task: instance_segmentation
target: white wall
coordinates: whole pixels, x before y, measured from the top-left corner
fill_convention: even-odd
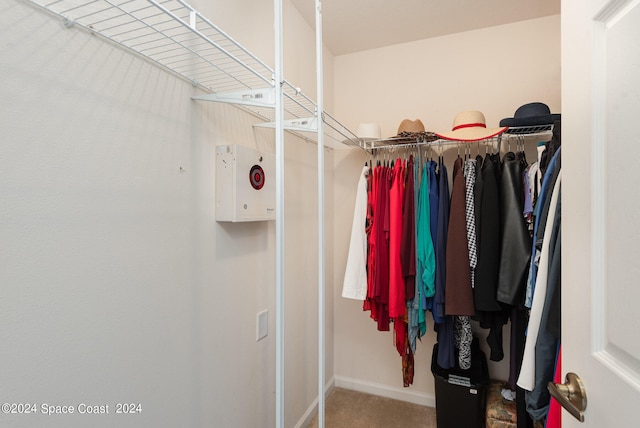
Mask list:
[[[467,110],[480,110],[485,114],[488,126],[497,126],[500,119],[512,116],[517,107],[533,100],[545,102],[555,112],[560,111],[560,50],[559,45],[560,19],[558,15],[538,19],[429,39],[336,57],[335,62],[335,113],[348,128],[356,129],[359,122],[375,122],[381,125],[383,137],[395,135],[399,124],[403,118],[421,119],[427,129],[433,131],[450,129],[456,113]]]
[[[0,175],[1,262],[0,337],[2,341],[0,378],[6,402],[58,405],[109,404],[112,415],[97,416],[0,415],[1,426],[125,426],[140,427],[179,426],[270,427],[275,421],[275,236],[274,223],[227,224],[214,222],[215,145],[237,143],[273,150],[273,131],[252,129],[255,118],[231,106],[191,101],[192,85],[176,78],[125,51],[77,29],[66,29],[59,21],[21,1],[8,0],[0,13],[0,127],[3,133]],[[316,145],[286,136],[286,266],[286,426],[294,426],[316,398],[317,330]],[[273,64],[273,9],[269,2],[193,2],[194,6],[268,63]],[[285,5],[285,77],[313,96],[315,92],[313,33],[287,1]],[[256,313],[269,308],[269,337],[255,342]],[[116,402],[141,403],[142,414],[122,417],[113,414]],[[333,310],[332,258],[327,263],[327,313]],[[327,374],[333,373],[331,325],[329,321]],[[327,229],[332,230],[332,189],[327,190]],[[327,182],[332,183],[332,154],[327,155]],[[325,52],[327,70],[333,69],[333,58]],[[327,249],[333,251],[332,234],[327,236]],[[333,92],[329,75],[327,83],[329,93]]]
[[[468,110],[480,110],[484,112],[489,127],[497,126],[501,118],[511,117],[520,105],[534,101],[546,102],[553,112],[560,112],[560,16],[543,18],[335,57],[335,101],[337,117],[353,130],[362,122],[375,122],[381,125],[383,137],[395,135],[402,118],[421,119],[429,131],[449,130],[457,112]],[[418,345],[414,386],[406,389],[402,387],[401,361],[392,343],[392,334],[379,332],[367,312],[362,312],[362,303],[340,297],[352,217],[356,183],[365,158],[362,152],[336,152],[335,191],[336,201],[350,201],[340,204],[336,202],[335,220],[335,361],[336,384],[362,389],[411,401],[433,405],[434,387],[430,368],[431,352],[435,339],[432,323],[428,325],[428,333]],[[500,363],[490,363],[490,373],[493,377],[506,379],[508,375],[509,326],[505,326],[504,335],[505,359]],[[481,330],[479,334],[483,342],[488,330]]]

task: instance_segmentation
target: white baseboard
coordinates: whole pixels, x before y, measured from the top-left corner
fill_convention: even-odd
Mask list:
[[[317,412],[318,402],[317,396],[299,420],[295,427],[298,428],[307,427]],[[335,375],[326,383],[325,388],[325,398],[328,396],[335,386]]]
[[[335,387],[343,388],[403,401],[435,408],[435,395],[403,389],[386,385],[340,376],[334,376],[335,380]]]

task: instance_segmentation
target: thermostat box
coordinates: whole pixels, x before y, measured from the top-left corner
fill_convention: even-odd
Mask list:
[[[231,145],[218,145],[216,151],[216,221],[234,222],[265,221],[275,219],[275,158],[273,154],[261,151],[245,146],[235,144]]]

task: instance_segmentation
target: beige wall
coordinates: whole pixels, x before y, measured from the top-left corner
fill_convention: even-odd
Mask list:
[[[517,107],[528,102],[541,101],[549,105],[553,112],[560,112],[560,16],[543,18],[335,57],[335,104],[337,117],[354,130],[360,122],[375,122],[381,125],[383,137],[394,135],[402,118],[421,119],[429,131],[450,129],[455,113],[466,110],[482,110],[489,126],[497,126],[500,119],[512,116]],[[430,368],[431,352],[435,339],[432,322],[428,326],[428,334],[417,347],[415,384],[410,388],[402,388],[401,361],[392,344],[392,334],[379,332],[367,312],[363,312],[361,302],[344,299],[340,296],[348,246],[356,184],[365,157],[361,151],[336,152],[335,191],[336,201],[350,201],[336,205],[335,218],[335,366],[336,384],[374,392],[420,403],[433,404],[434,387]],[[506,358],[500,363],[490,363],[490,375],[505,380],[508,376],[508,325],[504,332]],[[483,343],[488,331],[482,329],[479,333]]]
[[[275,227],[273,222],[233,224],[215,222],[215,145],[233,143],[274,150],[273,130],[253,130],[255,118],[232,106],[192,101],[193,86],[119,48],[77,29],[66,29],[57,19],[19,0],[8,0],[0,16],[0,38],[4,47],[0,61],[0,126],[3,131],[0,177],[1,259],[0,337],[2,341],[0,378],[7,401],[66,405],[115,403],[119,401],[141,403],[143,412],[130,418],[65,416],[50,420],[41,415],[19,415],[1,424],[13,426],[168,426],[271,427],[275,419]],[[287,135],[285,152],[286,248],[285,254],[286,352],[285,426],[293,427],[313,404],[317,389],[317,240],[316,145]],[[194,1],[192,5],[269,64],[273,64],[273,6],[270,2],[241,1]],[[285,2],[285,77],[310,95],[315,94],[314,34],[289,3]],[[256,343],[256,313],[269,309],[269,337]],[[332,319],[327,322],[327,375],[333,374]],[[327,313],[333,313],[332,258],[327,261]],[[332,231],[332,188],[327,189],[327,229]],[[326,182],[332,183],[332,154],[327,155]],[[326,104],[330,109],[333,90],[328,72]],[[327,70],[333,70],[333,58],[326,53]],[[331,255],[333,234],[327,234],[327,248]]]
[[[335,61],[335,113],[347,126],[355,130],[359,122],[375,122],[381,125],[383,136],[395,135],[399,124],[403,118],[421,119],[428,130],[450,129],[456,113],[466,110],[480,110],[485,114],[488,126],[496,126],[501,118],[511,117],[518,106],[535,99],[547,103],[554,112],[560,110],[560,50],[559,45],[560,19],[557,15],[538,19],[419,41],[337,57]]]

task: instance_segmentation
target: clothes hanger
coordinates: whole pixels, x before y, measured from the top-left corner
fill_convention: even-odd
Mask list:
[[[522,161],[525,165],[528,163],[526,158],[525,143],[525,137],[526,136],[522,135],[520,137],[520,142],[521,148],[520,146],[522,157]]]

